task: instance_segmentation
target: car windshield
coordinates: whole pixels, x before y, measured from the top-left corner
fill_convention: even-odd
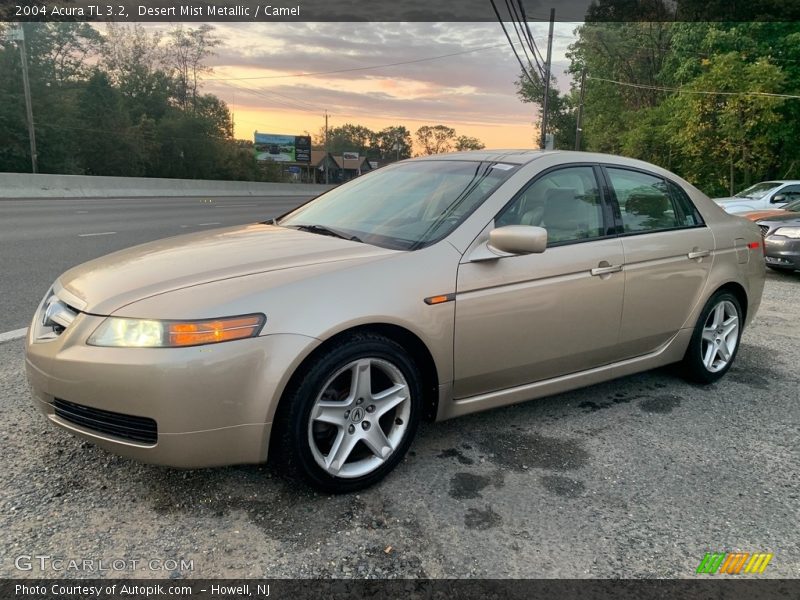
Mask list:
[[[283,227],[291,227],[326,235],[333,235],[388,248],[410,250],[422,248],[447,236],[504,181],[516,170],[516,165],[500,163],[456,160],[432,160],[410,162],[387,166],[334,189],[291,212],[276,223]]]
[[[761,182],[751,186],[740,192],[734,195],[735,198],[739,198],[760,199],[771,190],[780,185],[778,182]]]
[[[783,206],[782,209],[789,212],[800,212],[800,199],[798,199]]]

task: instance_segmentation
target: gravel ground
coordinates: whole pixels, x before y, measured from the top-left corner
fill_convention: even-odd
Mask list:
[[[48,425],[31,404],[24,376],[21,341],[0,344],[0,577],[338,577],[377,578],[416,577],[692,577],[705,551],[762,551],[776,554],[763,577],[800,577],[800,548],[797,532],[800,498],[798,371],[800,360],[800,275],[769,275],[758,319],[745,334],[736,364],[721,382],[706,388],[689,385],[665,368],[530,403],[423,427],[408,457],[382,485],[356,495],[329,497],[280,479],[267,465],[186,472],[142,465],[111,455]],[[16,570],[14,562],[19,555],[47,555],[68,559],[193,561],[193,569],[104,571]]]

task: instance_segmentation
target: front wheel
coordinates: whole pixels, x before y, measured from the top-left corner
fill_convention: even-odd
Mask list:
[[[726,291],[720,291],[710,298],[701,313],[682,363],[685,376],[694,382],[708,384],[719,380],[729,369],[737,353],[743,326],[743,313],[739,302],[735,295]]]
[[[283,466],[289,467],[290,472],[299,473],[314,486],[326,492],[350,492],[365,488],[379,481],[402,460],[416,432],[422,403],[421,378],[418,368],[402,347],[390,339],[374,334],[357,334],[337,343],[320,356],[295,379],[295,383],[284,399],[277,423],[280,448],[273,445]]]

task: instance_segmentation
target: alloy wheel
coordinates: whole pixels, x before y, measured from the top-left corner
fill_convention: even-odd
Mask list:
[[[411,406],[409,386],[400,369],[382,358],[361,358],[347,364],[326,381],[312,407],[308,423],[308,440],[315,462],[329,474],[341,478],[356,478],[369,474],[386,462],[402,441],[408,429]]]
[[[708,317],[702,331],[701,358],[704,366],[710,373],[715,373],[725,368],[731,360],[735,352],[739,337],[739,314],[733,303],[728,300],[723,300],[714,307]]]

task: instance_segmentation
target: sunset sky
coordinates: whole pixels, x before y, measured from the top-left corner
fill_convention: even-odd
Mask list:
[[[324,124],[323,112],[327,109],[331,128],[352,122],[377,130],[393,125],[405,125],[412,133],[422,125],[444,124],[455,128],[458,134],[478,137],[490,148],[535,148],[536,106],[522,103],[515,94],[514,82],[521,72],[499,23],[215,23],[216,33],[223,42],[210,62],[215,71],[206,77],[203,89],[224,99],[234,112],[236,137],[252,139],[254,131],[284,134],[317,133]],[[554,42],[554,71],[561,89],[569,88],[570,78],[563,71],[569,64],[564,55],[577,23],[556,23]],[[337,71],[430,58],[474,49],[469,53],[401,65],[318,75],[297,76],[302,74]],[[546,50],[547,23],[531,23],[532,32],[543,54]]]

